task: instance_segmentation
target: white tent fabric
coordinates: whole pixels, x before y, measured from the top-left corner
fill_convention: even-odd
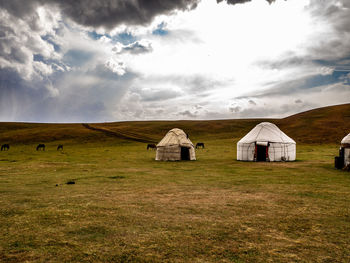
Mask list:
[[[156,159],[157,160],[171,161],[182,160],[183,158],[183,154],[184,150],[188,149],[189,160],[196,160],[195,153],[195,149],[193,144],[187,136],[187,135],[182,129],[174,128],[168,132],[162,140],[157,144]]]
[[[341,144],[349,144],[350,147],[350,133],[342,139]]]
[[[344,164],[345,166],[350,165],[350,133],[342,139],[341,143],[341,147],[345,148],[344,149]]]
[[[262,122],[256,126],[237,143],[237,160],[248,161],[254,161],[256,158],[256,145],[259,145],[268,147],[268,161],[294,161],[296,157],[296,144],[294,140],[289,137],[284,133],[274,124],[267,122]]]

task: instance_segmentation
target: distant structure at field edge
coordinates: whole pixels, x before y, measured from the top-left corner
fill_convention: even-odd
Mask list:
[[[345,167],[350,166],[350,133],[342,139],[341,144],[339,151],[339,157],[336,157],[335,160],[335,167],[339,169],[341,169]]]
[[[195,153],[195,149],[193,144],[188,137],[188,136],[183,130],[176,128],[171,129],[157,145],[156,156],[155,160],[160,161],[170,161],[191,160],[196,160]]]
[[[237,160],[244,161],[294,161],[296,157],[296,142],[279,129],[275,124],[267,122],[262,122],[256,126],[237,143]]]

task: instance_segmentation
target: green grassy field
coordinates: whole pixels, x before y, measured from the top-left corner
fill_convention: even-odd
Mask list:
[[[292,163],[249,163],[235,161],[235,140],[206,140],[206,149],[197,151],[197,162],[154,162],[155,151],[146,151],[145,144],[134,142],[113,142],[78,144],[68,144],[62,153],[55,151],[55,143],[49,144],[46,152],[36,152],[33,145],[20,145],[7,152],[0,152],[0,262],[162,262],[166,261],[177,262],[189,261],[198,262],[296,262],[348,262],[350,258],[350,177],[348,173],[333,169],[333,156],[337,154],[337,145],[297,145],[297,161]],[[74,180],[77,184],[67,185],[69,180]]]
[[[312,125],[304,126],[304,134],[298,129],[294,139],[302,143],[297,143],[297,161],[289,163],[257,163],[236,161],[236,141],[262,120],[232,120],[228,121],[190,122],[157,122],[93,124],[99,127],[137,138],[144,135],[156,141],[160,139],[169,128],[178,127],[188,130],[193,142],[204,141],[207,149],[196,150],[197,162],[158,162],[154,160],[155,151],[146,151],[146,144],[120,138],[84,128],[81,124],[38,124],[6,123],[0,124],[0,142],[10,142],[10,152],[0,152],[0,262],[350,262],[350,174],[333,168],[334,156],[338,154],[339,140],[334,138],[333,127],[316,129],[312,136],[306,132]],[[291,116],[295,120],[289,124],[298,126],[307,121],[299,116]],[[37,142],[44,142],[47,147],[45,152],[34,151]],[[314,125],[333,120],[324,112],[325,120],[315,117]],[[307,143],[314,136],[327,143]],[[57,143],[64,143],[64,152],[56,152]],[[286,125],[286,119],[274,120],[281,126]],[[349,115],[349,111],[345,111],[344,116]],[[75,180],[75,184],[65,184]],[[322,116],[318,113],[311,116]]]

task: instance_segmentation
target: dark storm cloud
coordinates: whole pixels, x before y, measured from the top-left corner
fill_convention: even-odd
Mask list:
[[[0,0],[0,7],[7,10],[10,13],[18,17],[23,18],[32,14],[35,8],[41,4],[41,1],[35,0],[29,0],[25,1],[19,0],[11,0],[13,1],[5,0]]]
[[[218,4],[219,3],[223,1],[225,1],[229,4],[241,4],[252,1],[250,0],[217,0]],[[271,4],[273,2],[275,2],[275,0],[265,0]]]
[[[60,8],[64,14],[76,22],[82,25],[94,27],[104,27],[110,29],[120,24],[139,25],[149,24],[155,16],[162,14],[168,14],[176,10],[189,10],[195,8],[199,0],[113,0],[93,0],[89,1],[83,0],[29,0],[25,1],[21,0],[0,0],[0,6],[6,9],[15,16],[23,17],[32,12],[37,6],[46,4],[48,5],[53,4]]]
[[[112,28],[117,25],[122,23],[129,24],[146,24],[152,21],[155,16],[162,14],[168,14],[175,10],[188,10],[194,8],[198,1],[196,0],[136,0],[132,1],[126,0],[104,0],[92,1],[78,0],[74,1],[68,0],[63,1],[51,0],[58,4],[65,14],[80,24],[90,26],[97,27],[102,26],[108,28]]]
[[[144,25],[149,23],[158,15],[165,15],[177,10],[190,10],[196,7],[200,0],[113,0],[92,0],[88,1],[84,0],[25,0],[0,0],[0,6],[16,16],[21,18],[28,17],[28,21],[32,21],[29,18],[33,16],[35,8],[41,5],[56,5],[65,15],[79,24],[94,27],[102,27],[111,29],[120,24],[137,25]],[[225,0],[229,4],[235,4],[249,2],[252,0]],[[34,18],[32,25],[33,30],[36,27]],[[265,0],[271,3],[276,0]],[[222,0],[217,0],[218,3],[224,1]]]

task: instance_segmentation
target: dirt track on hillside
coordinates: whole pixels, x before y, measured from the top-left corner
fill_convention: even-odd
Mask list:
[[[101,132],[109,136],[117,137],[122,139],[134,141],[145,143],[155,143],[155,142],[149,139],[145,138],[139,138],[133,137],[129,135],[118,131],[118,132],[103,128],[99,128],[93,127],[91,125],[84,123],[83,126],[84,127],[88,129]]]

